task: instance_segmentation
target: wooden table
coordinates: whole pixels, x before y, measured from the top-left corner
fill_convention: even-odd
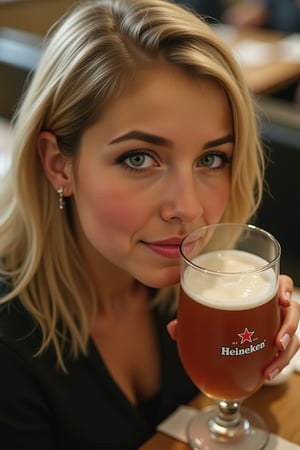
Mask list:
[[[290,61],[285,59],[286,55],[281,46],[282,39],[289,37],[285,34],[262,29],[252,29],[238,30],[230,26],[224,25],[215,26],[216,32],[230,47],[234,52],[235,48],[238,51],[242,43],[250,42],[260,44],[268,44],[268,56],[265,61],[259,61],[255,64],[244,65],[242,57],[241,65],[250,89],[256,94],[268,94],[273,93],[281,89],[286,87],[292,83],[300,80],[300,59]]]
[[[244,402],[244,405],[253,409],[259,413],[265,420],[271,432],[278,435],[287,440],[300,445],[300,422],[299,418],[300,392],[300,373],[293,373],[288,382],[277,386],[264,386],[255,394]],[[189,446],[170,437],[161,433],[157,433],[139,449],[141,450],[188,450]],[[212,402],[204,396],[200,394],[191,403],[191,405],[200,409]]]

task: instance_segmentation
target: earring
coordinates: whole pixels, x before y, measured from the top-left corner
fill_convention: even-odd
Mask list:
[[[57,189],[58,199],[58,205],[60,210],[62,211],[64,208],[65,204],[64,195],[63,196],[64,190],[64,186],[62,185]]]

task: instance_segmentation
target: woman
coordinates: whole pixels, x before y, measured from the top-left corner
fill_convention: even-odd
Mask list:
[[[185,374],[178,359],[176,344],[167,333],[166,326],[174,316],[176,297],[173,288],[179,281],[179,242],[189,232],[205,224],[221,221],[247,221],[255,211],[261,197],[263,156],[257,137],[251,99],[240,71],[229,52],[200,20],[177,6],[162,0],[102,0],[82,3],[55,27],[16,118],[12,168],[1,192],[0,237],[2,285],[2,310],[0,316],[1,344],[0,432],[2,448],[39,450],[80,449],[135,449],[154,432],[156,424],[173,411],[176,406],[191,399],[197,391]],[[276,341],[281,355],[266,368],[265,377],[269,378],[286,365],[299,347],[295,335],[300,309],[289,299],[294,283],[287,277],[282,277],[280,300],[284,320]],[[170,322],[170,332],[174,338],[176,323]]]

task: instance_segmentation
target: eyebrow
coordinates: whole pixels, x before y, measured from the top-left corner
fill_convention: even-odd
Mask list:
[[[152,134],[137,130],[133,130],[110,141],[110,144],[120,143],[121,142],[134,139],[144,141],[153,144],[167,147],[171,148],[173,144],[171,140]],[[226,143],[234,143],[234,138],[232,134],[229,134],[225,136],[215,140],[207,142],[204,147],[206,149],[216,146],[222,145]]]
[[[235,141],[234,136],[231,134],[229,134],[225,136],[215,140],[209,142],[205,144],[204,148],[206,149],[217,146],[222,145],[228,143],[234,143]]]
[[[141,131],[135,130],[133,130],[112,140],[109,144],[113,144],[129,140],[135,139],[147,142],[153,144],[162,146],[171,147],[173,143],[169,140],[165,138],[155,135]]]

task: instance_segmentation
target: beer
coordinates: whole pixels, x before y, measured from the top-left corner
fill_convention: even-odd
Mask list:
[[[179,353],[186,371],[196,386],[208,396],[215,399],[238,400],[248,397],[258,389],[264,381],[263,371],[275,356],[276,352],[274,340],[280,325],[280,315],[277,297],[277,278],[272,267],[262,271],[253,269],[267,266],[267,261],[248,252],[237,250],[224,250],[217,252],[212,252],[198,256],[192,263],[210,270],[198,270],[188,265],[182,276],[178,312],[178,331],[177,338]],[[221,275],[216,276],[214,271],[219,271]]]

